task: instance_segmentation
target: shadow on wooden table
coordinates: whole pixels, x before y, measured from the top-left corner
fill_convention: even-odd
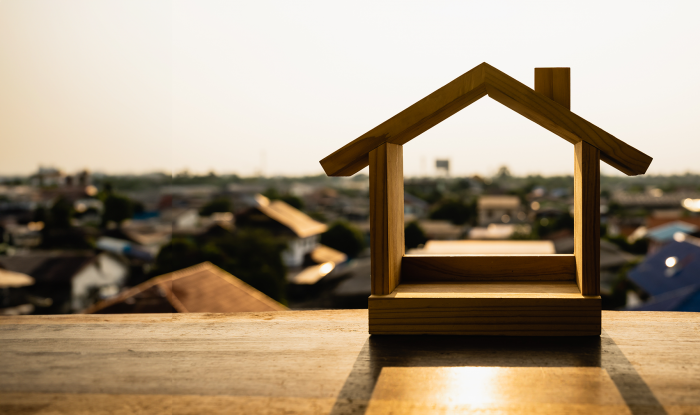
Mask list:
[[[658,415],[667,413],[647,385],[610,336],[604,331],[601,337],[479,337],[455,336],[370,336],[358,356],[352,370],[339,394],[331,414],[365,414],[383,368],[476,368],[481,367],[504,368],[601,368],[605,370],[633,415],[647,414]]]

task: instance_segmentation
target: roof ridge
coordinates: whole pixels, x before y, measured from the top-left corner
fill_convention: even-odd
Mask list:
[[[651,163],[652,158],[577,115],[569,109],[484,62],[473,68],[334,152],[319,162],[328,176],[348,176],[356,173],[369,164],[369,153],[384,143],[389,143],[402,145],[475,102],[486,95],[573,144],[583,141],[601,150],[601,160],[629,175],[643,174]]]
[[[210,270],[214,272],[218,276],[229,283],[238,288],[257,300],[262,302],[271,307],[281,307],[288,310],[288,307],[287,307],[246,283],[245,282],[213,264],[207,261],[206,264],[210,265]]]

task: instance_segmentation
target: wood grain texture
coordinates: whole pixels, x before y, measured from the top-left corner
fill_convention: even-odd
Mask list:
[[[405,255],[402,262],[401,279],[402,283],[476,281],[496,281],[500,280],[515,281],[574,281],[576,272],[574,255],[436,255],[432,256],[422,255]]]
[[[369,329],[371,334],[415,334],[525,336],[585,336],[600,335],[601,325],[601,297],[583,297],[574,282],[525,282],[517,283],[494,282],[490,283],[469,283],[401,284],[388,296],[371,295],[369,301]]]
[[[700,414],[700,357],[697,352],[700,341],[700,313],[602,311],[602,336],[590,338],[506,338],[492,337],[368,336],[368,310],[319,310],[224,314],[16,316],[0,318],[0,413],[7,414],[281,414],[457,413],[504,414]]]
[[[601,159],[621,171],[629,175],[643,174],[647,170],[652,158],[573,113],[564,106],[535,91],[486,63],[483,63],[474,68],[328,156],[320,162],[328,176],[350,176],[368,165],[367,154],[375,148],[384,143],[404,144],[487,94],[492,98],[536,123],[574,144],[581,141],[585,141],[601,150]]]
[[[568,109],[571,109],[570,102],[571,101],[570,86],[570,68],[535,68],[535,91],[547,97]]]
[[[371,269],[371,293],[376,294],[390,294],[399,283],[401,268],[401,259],[405,252],[404,229],[403,180],[403,157],[402,146],[387,143],[378,147],[370,152],[370,221]]]
[[[513,282],[483,283],[400,284],[390,296],[371,296],[369,302],[370,334],[447,334],[536,336],[541,335],[600,335],[600,297],[582,297],[574,282]]]
[[[563,414],[582,414],[611,415],[630,414],[623,398],[611,378],[604,369],[597,367],[420,367],[413,368],[398,367],[387,367],[382,370],[366,414],[370,415],[387,413],[407,415],[468,413],[466,414],[491,414],[495,407],[500,408],[502,414],[538,414],[556,412]],[[601,391],[594,401],[579,392],[587,386]],[[570,405],[562,405],[559,400],[562,396],[575,397],[575,409]],[[517,405],[508,405],[516,395],[519,399]],[[451,400],[444,399],[445,395],[453,396]],[[559,380],[557,388],[551,386]]]
[[[585,142],[575,144],[574,195],[574,253],[576,260],[577,282],[583,295],[600,295],[600,173],[599,150]]]

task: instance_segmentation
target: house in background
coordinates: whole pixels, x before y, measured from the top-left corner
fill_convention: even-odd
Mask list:
[[[478,222],[479,226],[486,226],[492,223],[507,223],[512,222],[518,219],[518,214],[522,212],[520,199],[516,196],[502,195],[484,195],[479,198],[477,203],[478,213]]]
[[[472,240],[509,240],[515,233],[528,234],[531,232],[531,226],[527,224],[514,224],[492,223],[484,227],[475,227],[469,230],[468,234],[468,238]]]
[[[418,220],[418,224],[423,231],[426,237],[431,240],[458,240],[464,238],[466,231],[466,225],[456,225],[449,221],[445,220],[436,220],[424,219],[422,220]]]
[[[319,222],[281,200],[271,200],[259,193],[256,197],[256,206],[238,214],[236,218],[236,223],[239,228],[252,227],[266,229],[276,236],[284,238],[289,246],[283,253],[283,261],[287,267],[296,268],[303,266],[305,256],[311,253],[317,248],[321,234],[328,229],[327,225]]]
[[[409,193],[405,192],[404,195],[404,218],[410,218],[405,221],[409,221],[412,219],[422,219],[426,217],[428,213],[430,206],[427,202]]]
[[[0,268],[0,316],[5,315],[14,315],[31,314],[35,308],[25,290],[25,288],[34,284],[34,279],[27,275],[7,270]]]
[[[118,293],[125,284],[128,273],[128,267],[122,259],[114,255],[107,253],[96,254],[92,252],[77,253],[36,251],[27,253],[0,257],[0,267],[7,270],[17,272],[31,276],[36,282],[34,286],[26,288],[29,293],[39,297],[51,298],[51,304],[37,311],[42,314],[65,314],[82,310],[98,300]]]
[[[627,310],[656,311],[700,311],[700,239],[691,236],[687,236],[681,241],[674,240],[669,242],[655,253],[649,256],[640,264],[629,273],[629,278],[651,296],[647,302],[628,307]]]
[[[82,313],[93,314],[138,313],[218,313],[276,311],[287,310],[286,307],[228,273],[208,262],[200,264],[171,273],[156,277],[86,309]]]

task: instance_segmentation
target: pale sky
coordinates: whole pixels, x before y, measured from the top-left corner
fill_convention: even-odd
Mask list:
[[[277,175],[322,174],[319,160],[480,63],[485,61],[532,88],[535,67],[560,66],[572,67],[572,111],[654,158],[648,174],[700,172],[700,1],[475,2],[204,1],[0,0],[0,174],[27,174],[41,165],[56,166],[70,172],[83,168],[110,173],[137,173],[157,170]],[[453,174],[492,174],[503,164],[516,174],[572,174],[574,146],[486,97],[404,146],[404,168],[407,175],[433,174],[435,158],[451,158]],[[602,173],[613,174],[616,170],[603,164]]]

